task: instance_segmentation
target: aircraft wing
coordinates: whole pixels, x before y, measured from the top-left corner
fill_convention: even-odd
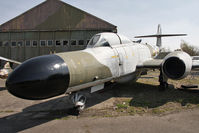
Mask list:
[[[156,68],[157,69],[161,68],[162,64],[162,62],[165,60],[161,59],[153,59],[146,61],[142,64],[137,66],[137,68],[145,68],[152,69]],[[199,60],[194,60],[193,58],[192,63],[192,69],[196,69],[199,70]]]
[[[150,68],[148,69],[152,68],[151,69],[157,68],[161,68],[161,65],[163,61],[163,59],[153,59],[146,61],[142,64],[137,66],[137,68]]]
[[[7,61],[5,62],[10,62],[15,64],[19,64],[18,65],[22,63],[14,60],[13,60],[5,58],[0,56],[0,60]]]
[[[198,68],[199,70],[199,60],[193,60],[192,70],[193,69],[197,69]]]

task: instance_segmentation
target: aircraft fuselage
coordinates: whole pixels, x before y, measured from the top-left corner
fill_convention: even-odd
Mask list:
[[[14,70],[9,76],[6,83],[9,92],[16,96],[27,99],[44,99],[59,95],[65,93],[69,93],[81,90],[82,89],[99,85],[109,81],[126,82],[132,80],[136,80],[139,75],[139,71],[137,71],[136,66],[141,65],[145,61],[151,59],[155,51],[151,46],[147,44],[143,44],[135,43],[128,41],[130,43],[120,43],[112,45],[102,46],[89,48],[89,47],[84,50],[78,51],[59,53],[53,55],[49,55],[33,58],[25,62]],[[100,40],[104,41],[103,38]],[[95,44],[98,45],[98,43]]]

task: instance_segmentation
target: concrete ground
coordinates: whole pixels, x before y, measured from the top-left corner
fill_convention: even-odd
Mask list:
[[[199,108],[190,109],[177,111],[172,113],[162,115],[158,115],[146,114],[140,115],[136,114],[132,116],[132,115],[111,116],[101,115],[93,115],[93,113],[86,112],[79,116],[73,116],[70,109],[72,106],[67,96],[60,96],[52,99],[37,101],[30,101],[17,98],[13,96],[7,92],[4,87],[4,81],[0,79],[0,133],[24,132],[33,133],[37,132],[48,133],[60,132],[75,133],[100,133],[104,132],[107,133],[136,132],[147,133],[145,132],[162,133],[174,132],[187,133],[194,133],[199,132]],[[111,91],[103,92],[103,91],[88,97],[89,101],[87,107],[96,110],[96,113],[100,113],[97,111],[106,108],[112,107],[115,101],[114,97],[120,95]],[[140,97],[145,94],[141,94]],[[158,91],[154,89],[153,91]]]
[[[31,133],[39,132],[50,132],[55,133],[53,132],[68,133],[121,133],[134,133],[132,132],[139,133],[178,133],[197,133],[199,130],[199,110],[194,110],[190,111],[182,112],[175,114],[173,114],[161,117],[153,116],[124,116],[113,118],[87,118],[67,120],[56,120],[50,121],[44,124],[38,125],[35,127],[33,127],[23,131],[24,133],[27,132],[33,132]]]

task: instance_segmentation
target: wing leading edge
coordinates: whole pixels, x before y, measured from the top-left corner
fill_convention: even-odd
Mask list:
[[[196,69],[199,68],[199,60],[191,60],[193,61],[192,65],[192,69]]]
[[[137,65],[137,68],[142,68],[155,69],[153,68],[160,69],[162,66],[162,62],[163,64],[164,59],[153,59],[145,61],[142,65]],[[192,69],[198,69],[199,67],[199,60],[192,60]]]
[[[151,67],[151,69],[158,68],[156,69],[161,68],[161,65],[163,61],[162,59],[152,59],[147,61],[146,61],[142,64],[137,66],[137,68],[146,68],[150,69]]]
[[[4,61],[13,63],[19,65],[22,63],[14,60],[13,60],[5,58],[0,56],[0,60],[3,60]]]

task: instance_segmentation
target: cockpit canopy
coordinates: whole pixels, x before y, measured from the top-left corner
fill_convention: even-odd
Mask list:
[[[122,35],[119,35],[115,33],[101,33],[94,35],[90,41],[89,42],[87,48],[100,47],[111,47],[115,45],[119,45],[124,44],[131,43],[132,41],[126,37]]]

